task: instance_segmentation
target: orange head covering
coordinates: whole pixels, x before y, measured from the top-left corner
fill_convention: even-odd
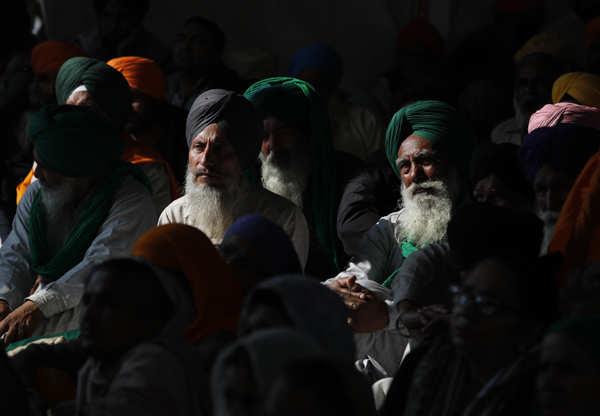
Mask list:
[[[580,104],[588,106],[600,107],[600,77],[591,73],[581,72],[571,72],[561,76],[554,82],[552,90],[552,99],[555,104],[561,101],[564,97],[567,94],[576,99]]]
[[[134,56],[129,56],[125,57],[115,58],[106,63],[120,72],[124,77],[132,89],[136,89],[145,94],[159,100],[164,100],[166,87],[165,79],[162,71],[158,65],[152,60],[147,58]]]
[[[243,300],[242,288],[229,265],[226,264],[210,241],[199,229],[183,224],[167,224],[150,229],[139,238],[133,249],[133,255],[142,257],[152,264],[159,266],[172,271],[183,273],[189,283],[196,311],[195,318],[185,331],[189,340],[194,343],[199,341],[203,338],[222,331],[236,331]]]
[[[33,48],[31,56],[31,64],[33,72],[37,74],[52,73],[56,75],[64,62],[73,57],[82,56],[88,56],[82,49],[75,45],[58,41],[50,40],[39,43]]]

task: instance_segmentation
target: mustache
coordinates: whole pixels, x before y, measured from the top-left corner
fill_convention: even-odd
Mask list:
[[[426,182],[418,183],[414,183],[405,189],[407,196],[412,197],[416,194],[420,192],[427,191],[434,191],[433,194],[441,192],[444,190],[444,182],[437,180],[431,180]]]

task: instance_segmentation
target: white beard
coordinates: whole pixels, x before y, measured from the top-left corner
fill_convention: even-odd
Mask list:
[[[62,248],[78,217],[77,212],[78,202],[75,190],[71,183],[65,182],[58,186],[48,187],[40,182],[41,188],[41,201],[44,207],[46,224],[47,239],[51,253],[55,253]]]
[[[543,240],[540,249],[540,255],[545,255],[552,240],[555,227],[559,217],[559,212],[551,211],[538,211],[538,217],[543,221],[544,225]]]
[[[452,202],[448,188],[442,181],[428,181],[420,184],[413,184],[406,189],[403,184],[401,189],[403,208],[399,214],[398,221],[395,226],[395,237],[399,244],[405,239],[420,249],[432,243],[439,242],[446,236],[447,226],[451,218]],[[436,189],[436,194],[419,193],[415,194],[416,190],[425,188]]]
[[[189,203],[190,216],[192,221],[192,225],[204,232],[214,243],[216,241],[221,242],[224,235],[227,230],[239,216],[243,211],[243,202],[248,196],[249,191],[246,182],[242,180],[242,183],[238,186],[234,186],[224,189],[203,185],[199,185],[194,182],[194,174],[188,169],[186,174],[185,195]]]
[[[310,168],[308,157],[301,157],[293,158],[291,164],[285,167],[273,162],[274,153],[264,156],[261,151],[259,156],[261,163],[261,175],[263,187],[268,190],[289,200],[302,209],[303,201],[303,194],[307,187]]]

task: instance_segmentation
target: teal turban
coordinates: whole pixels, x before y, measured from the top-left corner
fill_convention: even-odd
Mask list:
[[[595,361],[600,366],[600,315],[591,315],[589,316],[577,316],[564,319],[556,323],[549,328],[548,333],[564,333],[578,345],[588,351]]]
[[[27,136],[34,146],[39,161],[42,166],[68,177],[84,177],[104,173],[115,161],[119,161],[124,151],[124,143],[115,127],[110,124],[107,119],[89,107],[65,105],[55,105],[45,107],[31,117]]]
[[[83,85],[89,92],[95,102],[99,107],[119,129],[124,125],[131,110],[131,92],[127,81],[119,71],[97,59],[84,57],[75,57],[68,60],[61,66],[56,79],[55,89],[58,104],[64,104],[75,89]]]
[[[81,207],[79,216],[63,246],[57,253],[53,253],[48,244],[45,210],[41,196],[43,191],[39,189],[33,199],[29,219],[29,241],[32,269],[46,283],[57,279],[81,261],[106,218],[113,204],[115,195],[126,177],[130,175],[146,185],[151,193],[151,187],[148,180],[140,168],[121,160],[124,144],[117,130],[100,114],[88,107],[65,105],[52,105],[44,108],[33,116],[30,123],[28,136],[34,145],[34,149],[40,164],[65,176],[74,177],[85,177],[98,174],[105,176],[94,186],[94,191],[85,201]]]
[[[428,100],[415,102],[400,109],[393,117],[387,129],[385,145],[387,158],[396,175],[400,178],[400,173],[396,165],[398,149],[403,141],[412,134],[418,135],[431,142],[435,148],[445,154],[449,161],[454,164],[462,174],[468,172],[474,141],[470,129],[462,122],[456,109],[441,101]]]
[[[310,84],[298,79],[287,77],[274,77],[257,82],[248,88],[244,96],[257,107],[264,117],[273,116],[305,133],[310,136],[311,174],[311,188],[312,196],[311,207],[318,239],[322,247],[330,253],[337,268],[337,247],[335,226],[336,218],[336,178],[335,157],[328,113],[323,101]]]

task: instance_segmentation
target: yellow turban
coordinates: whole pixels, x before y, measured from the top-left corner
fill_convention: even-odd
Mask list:
[[[553,83],[552,96],[553,103],[559,103],[564,97],[567,94],[577,100],[579,104],[596,107],[600,107],[600,77],[593,74],[582,72],[571,72],[561,76]]]
[[[558,34],[551,32],[542,32],[535,35],[526,42],[517,52],[514,56],[515,63],[518,63],[524,57],[535,54],[544,54],[553,56],[556,59],[563,62],[571,62],[575,60],[574,47],[573,45],[566,41]]]

